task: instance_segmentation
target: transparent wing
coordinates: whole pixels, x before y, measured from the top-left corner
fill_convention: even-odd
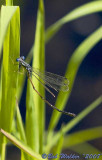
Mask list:
[[[56,96],[49,90],[50,89],[46,87],[44,83],[39,80],[35,75],[36,74],[32,74],[43,86],[54,98]]]
[[[45,84],[46,85],[52,88],[57,91],[60,90],[64,91],[65,92],[69,90],[68,84],[69,86],[69,80],[66,78],[62,76],[59,76],[59,75],[48,72],[39,71],[39,69],[33,68],[32,70],[33,74],[37,74],[35,75],[39,76],[39,78],[43,80]]]

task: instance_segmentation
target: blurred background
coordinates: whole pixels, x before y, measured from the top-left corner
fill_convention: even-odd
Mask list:
[[[64,75],[68,62],[71,56],[74,51],[80,44],[83,41],[92,33],[102,24],[102,13],[94,13],[96,14],[89,15],[76,20],[64,25],[62,29],[53,37],[46,46],[46,70],[60,75]],[[68,102],[65,109],[67,111],[73,112],[76,114],[80,113],[86,107],[102,94],[102,41],[100,41],[90,52],[84,60],[79,69],[77,74],[72,93]],[[37,10],[38,4],[38,0],[30,0],[21,1],[15,0],[15,5],[20,5],[21,15],[21,55],[27,56],[27,55],[31,48],[34,42],[35,31]],[[45,0],[45,29],[46,29],[55,22],[74,9],[86,3],[84,0],[80,0],[76,1],[72,0],[48,0],[50,1]],[[81,121],[71,132],[102,125],[102,105],[100,105]],[[24,120],[25,114],[25,110],[26,84],[21,101],[20,108],[21,106],[21,112]],[[60,120],[56,128],[57,131],[61,127],[62,123],[68,123],[72,118],[62,115]],[[48,105],[46,108],[46,128],[47,130],[52,110]],[[89,142],[102,151],[102,139],[99,139]],[[55,99],[48,93],[46,93],[47,99],[54,105],[56,99]],[[87,0],[88,3],[92,1]],[[3,1],[1,0],[1,4]],[[10,159],[8,156],[8,160]]]

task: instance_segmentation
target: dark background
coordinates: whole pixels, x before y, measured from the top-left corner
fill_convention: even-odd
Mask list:
[[[57,74],[64,75],[65,70],[68,62],[71,56],[74,51],[80,44],[84,40],[99,27],[102,23],[102,13],[96,13],[81,18],[64,25],[62,29],[56,34],[46,46],[46,70]],[[73,112],[77,114],[81,112],[86,107],[102,94],[102,41],[100,41],[90,52],[86,57],[80,67],[78,71],[72,93],[68,102],[65,109],[67,111]],[[34,0],[16,1],[15,2],[16,5],[20,5],[21,13],[21,54],[26,56],[34,42],[35,29],[36,25],[36,17],[37,13],[38,1]],[[77,1],[71,0],[45,0],[45,28],[48,28],[52,24],[77,7],[78,7],[90,1],[79,0]],[[102,125],[102,105],[100,105],[81,121],[71,132]],[[55,130],[58,130],[63,122],[65,123],[69,122],[72,118],[62,115],[60,120]],[[52,111],[52,109],[47,105],[46,112],[46,129],[47,129]],[[92,140],[91,142],[94,146],[101,150],[102,150],[102,139]],[[22,107],[25,103],[25,93],[26,88],[25,87],[23,96],[21,100],[21,110],[23,118],[24,120],[25,107]],[[47,99],[54,105],[55,99],[51,95],[47,94]]]

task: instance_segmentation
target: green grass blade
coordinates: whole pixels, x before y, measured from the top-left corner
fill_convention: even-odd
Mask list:
[[[65,16],[49,27],[46,32],[45,39],[46,37],[45,41],[47,42],[60,30],[63,25],[71,21],[79,18],[83,16],[85,16],[89,14],[96,13],[94,12],[99,12],[101,11],[102,13],[102,1],[93,1],[95,2],[90,2],[77,8],[69,13]]]
[[[0,113],[1,111],[1,105],[2,93],[2,62],[1,62],[0,75]]]
[[[64,149],[72,146],[77,145],[81,143],[83,143],[87,141],[93,140],[99,138],[101,138],[102,136],[102,127],[100,127],[102,126],[98,127],[87,129],[80,131],[70,134],[69,134],[66,136],[65,136],[63,144],[63,147]]]
[[[45,42],[44,33],[45,35],[44,26],[45,28],[44,19],[44,7],[43,0],[39,0],[39,4],[37,16],[37,23],[35,37],[34,49],[33,60],[33,67],[36,68],[41,69],[39,70],[44,70],[45,66]],[[43,100],[42,101],[40,97],[39,97],[35,91],[34,90],[33,96],[34,94],[34,101],[35,111],[35,115],[37,119],[37,123],[35,132],[38,130],[39,140],[38,140],[39,145],[40,149],[39,147],[39,152],[42,153],[43,147],[43,134],[45,126],[44,127],[45,121],[45,104]],[[34,77],[33,75],[32,79],[36,89],[37,89],[43,97],[45,94],[44,89],[40,83],[39,85],[39,83]]]
[[[38,130],[36,130],[37,126],[36,128],[37,120],[35,114],[35,108],[34,104],[33,97],[34,92],[29,80],[28,79],[27,88],[26,103],[26,132],[27,142],[28,146],[32,148],[35,152],[38,152],[38,137],[39,139],[38,134]]]
[[[2,6],[1,9],[1,14],[0,18],[1,16],[0,21],[0,57],[1,59],[1,54],[3,43],[7,30],[9,23],[11,19],[14,14],[15,10],[16,12],[16,7],[13,7],[11,10],[8,6],[8,10],[5,10],[5,12],[3,11],[5,6]],[[4,19],[5,17],[5,21]]]
[[[35,115],[35,109],[33,97],[33,92],[34,92],[29,80],[27,82],[27,87],[26,102],[26,124],[25,122],[26,129],[25,127],[26,131],[25,129],[26,132],[27,144],[34,152],[38,153],[39,144],[38,140],[39,138],[38,134],[38,130],[35,129],[37,129],[36,124],[37,126],[37,119]],[[30,157],[26,159],[30,160],[34,160]],[[23,155],[26,156],[28,155]]]
[[[12,60],[13,61],[15,60],[16,56],[19,56],[20,42],[20,18],[19,7],[8,7],[2,6],[1,15],[1,31],[5,30],[4,24],[7,25],[5,38],[3,46],[3,59],[2,78],[2,91],[1,103],[0,122],[0,129],[1,127],[7,131],[11,131],[12,124],[14,113],[16,98],[15,100],[17,89],[17,73],[13,72],[18,69],[18,66],[13,64]],[[1,144],[2,146],[2,138],[0,135],[0,146]],[[9,21],[11,17],[13,17],[12,18],[9,24],[8,18],[9,19]],[[12,15],[10,18],[9,14],[13,13]],[[0,151],[1,149],[1,145],[0,147]],[[5,22],[7,21],[8,23]]]
[[[102,38],[102,27],[101,27],[98,29],[85,40],[81,44],[75,51],[71,57],[69,62],[67,68],[65,76],[69,79],[70,84],[69,85],[69,90],[68,92],[63,94],[62,92],[59,92],[59,94],[57,98],[56,105],[58,108],[62,110],[65,106],[72,90],[73,85],[75,80],[76,75],[80,66],[80,65],[85,57],[89,52]],[[49,126],[49,130],[53,130],[57,124],[59,119],[61,115],[57,111],[53,111],[53,112],[50,122]],[[70,78],[67,77],[71,76],[70,77]]]
[[[17,85],[17,73],[14,71],[18,69],[18,66],[13,64],[13,62],[19,54],[20,44],[20,27],[19,11],[19,7],[3,7],[2,9],[2,13],[3,12],[9,13],[10,10],[13,10],[14,12],[14,8],[16,8],[15,12],[10,22],[4,43],[3,50],[3,67],[2,84],[2,98],[1,119],[2,121],[2,117],[4,119],[2,122],[2,127],[9,131],[10,127],[12,123],[14,107],[15,107],[15,103],[16,99],[15,100],[16,95]],[[3,21],[6,21],[7,17],[3,17]]]
[[[13,0],[6,0],[6,6],[12,6],[13,4]]]
[[[97,99],[91,104],[80,113],[77,117],[72,120],[70,121],[72,122],[70,122],[62,128],[63,134],[66,134],[68,132],[76,125],[87,115],[99,105],[102,103],[102,96],[101,96]],[[61,134],[59,131],[54,137],[53,135],[53,140],[52,142],[51,137],[49,133],[48,142],[49,142],[46,147],[46,151],[48,152],[51,148],[51,147],[55,145],[59,139],[61,135]]]
[[[64,140],[63,134],[61,134],[61,135],[58,142],[52,150],[52,154],[53,153],[55,157],[52,159],[54,160],[57,159],[55,160],[60,160],[60,155],[62,151],[63,144],[63,140]]]
[[[43,160],[41,156],[33,151],[34,150],[30,150],[32,149],[30,148],[22,142],[21,141],[17,139],[13,136],[7,132],[2,129],[0,129],[1,133],[5,136],[16,146],[24,152],[31,157],[36,159],[37,160]]]

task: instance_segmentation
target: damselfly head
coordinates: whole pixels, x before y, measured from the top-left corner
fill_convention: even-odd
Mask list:
[[[25,60],[25,57],[23,56],[20,57],[15,60],[18,62],[21,60]]]

